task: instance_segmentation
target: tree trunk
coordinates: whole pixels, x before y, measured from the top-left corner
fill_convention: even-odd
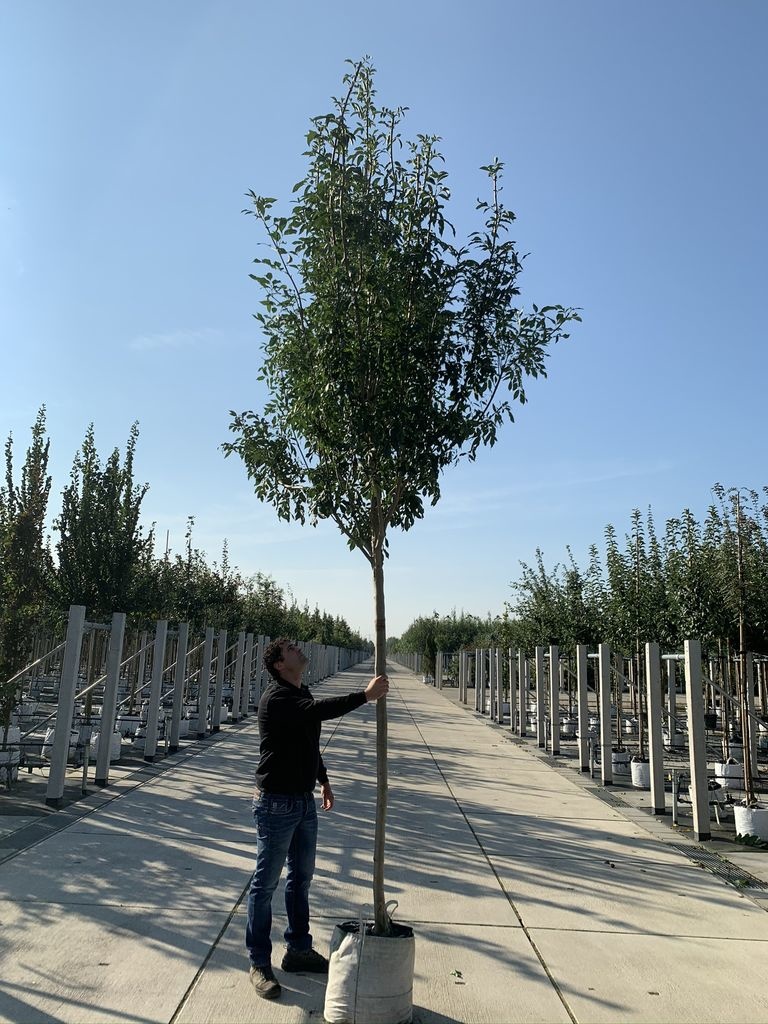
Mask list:
[[[388,785],[387,758],[387,702],[385,697],[378,699],[376,708],[377,724],[377,778],[373,892],[374,902],[374,934],[385,935],[390,933],[390,920],[386,911],[384,887],[385,837]],[[373,554],[373,577],[375,604],[375,675],[386,674],[386,631],[383,562],[383,546],[377,546]]]

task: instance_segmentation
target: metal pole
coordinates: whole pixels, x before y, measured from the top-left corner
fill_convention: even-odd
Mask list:
[[[173,700],[171,714],[166,721],[166,753],[173,754],[179,750],[180,730],[180,725],[183,709],[184,685],[187,673],[187,653],[189,637],[189,624],[185,622],[179,624],[174,683]]]
[[[549,653],[550,695],[551,748],[552,755],[560,755],[560,717],[559,710],[560,688],[560,669],[559,646],[550,644]]]
[[[601,777],[603,785],[608,786],[613,784],[612,761],[611,708],[611,649],[609,644],[600,644],[598,649],[599,663],[599,692],[600,726]]]
[[[238,638],[235,667],[235,671],[233,683],[233,703],[232,714],[233,722],[240,721],[240,699],[244,661],[246,637],[245,631],[239,631]],[[306,653],[306,645],[300,645],[304,649]],[[305,655],[309,658],[309,653]]]
[[[50,768],[46,796],[46,804],[59,809],[63,802],[64,785],[79,666],[85,617],[85,606],[71,605],[69,611],[68,623],[58,697],[56,722],[50,758]]]
[[[158,620],[156,625],[155,640],[153,651],[153,660],[144,755],[144,761],[149,762],[154,761],[157,753],[158,723],[160,711],[160,702],[165,656],[165,650],[168,624],[167,620]]]
[[[546,707],[544,669],[544,646],[536,646],[535,653],[537,724],[537,741],[539,748],[546,748]]]
[[[662,729],[662,696],[660,650],[657,643],[646,643],[645,652],[649,756],[651,783],[651,806],[653,814],[662,815],[666,814],[665,801]]]
[[[95,785],[103,787],[108,784],[110,757],[115,720],[118,687],[123,648],[126,617],[125,613],[115,612],[112,618],[107,659],[107,670],[99,729],[100,739],[95,771]]]
[[[580,771],[585,772],[589,771],[589,720],[588,697],[588,686],[587,682],[588,676],[587,645],[579,644],[576,648],[577,670],[577,692]]]
[[[753,657],[751,652],[745,652],[743,661],[745,670],[745,682],[748,713],[747,718],[748,739],[750,750],[750,766],[753,779],[758,773],[758,747],[757,724],[754,717],[755,713],[754,670]],[[743,737],[744,742],[747,743],[747,737]]]
[[[675,747],[676,719],[677,712],[676,705],[676,662],[672,659],[667,659],[666,663],[667,675],[667,697],[670,735],[670,747]]]
[[[520,689],[518,734],[521,738],[526,736],[527,722],[528,696],[528,667],[527,660],[521,649],[518,653],[518,680]]]
[[[693,818],[694,836],[697,842],[711,839],[706,746],[702,689],[701,654],[701,646],[699,640],[686,640],[684,644],[689,753],[690,763],[690,789],[693,808]]]
[[[248,633],[246,639],[244,666],[242,679],[241,696],[241,703],[240,708],[242,717],[248,717],[248,709],[252,672],[254,637],[254,633]],[[324,677],[319,673],[324,672],[324,659],[322,655],[324,648],[320,648],[318,652],[318,679]]]
[[[517,679],[516,662],[511,648],[507,650],[508,666],[509,688],[510,722],[510,729],[513,733],[516,729],[517,715]]]
[[[227,630],[223,629],[219,631],[217,642],[217,649],[216,672],[214,709],[216,704],[221,705],[223,689],[227,643]]]

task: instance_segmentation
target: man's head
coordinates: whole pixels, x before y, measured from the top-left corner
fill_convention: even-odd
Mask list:
[[[300,679],[301,673],[308,660],[298,645],[284,636],[269,643],[264,654],[264,665],[274,680],[282,682],[286,681],[296,682]]]

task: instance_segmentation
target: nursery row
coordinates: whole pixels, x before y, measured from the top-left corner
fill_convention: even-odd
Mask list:
[[[696,837],[709,839],[709,806],[721,804],[736,794],[745,798],[733,807],[737,833],[768,839],[768,809],[757,799],[765,784],[759,767],[768,752],[768,702],[766,698],[768,659],[747,653],[731,661],[712,659],[703,664],[699,641],[685,641],[685,651],[662,654],[657,644],[646,644],[643,658],[627,658],[604,643],[591,653],[586,645],[576,645],[575,658],[561,657],[558,646],[536,647],[533,659],[521,651],[497,648],[447,654],[437,652],[434,675],[424,675],[424,681],[438,687],[457,686],[460,701],[523,738],[532,730],[539,747],[558,756],[563,742],[577,742],[580,771],[590,771],[598,762],[603,785],[626,782],[651,791],[652,812],[665,814],[665,778],[670,762],[689,773]],[[397,655],[397,660],[418,673],[421,667],[419,655]]]
[[[115,612],[109,624],[86,622],[84,606],[71,606],[65,640],[44,653],[6,683],[14,692],[13,710],[4,728],[0,726],[0,779],[11,788],[20,767],[47,769],[46,804],[59,807],[64,801],[67,767],[83,766],[83,786],[87,780],[89,761],[95,761],[94,782],[99,786],[108,785],[110,764],[120,759],[127,745],[149,763],[179,749],[182,739],[202,739],[218,731],[223,723],[240,721],[256,706],[269,677],[263,667],[263,653],[271,638],[240,630],[231,636],[226,629],[204,628],[198,635],[184,621],[172,629],[166,620],[157,621],[155,630],[126,634],[126,613]],[[301,646],[309,661],[304,677],[309,686],[370,656],[368,652],[305,642]]]

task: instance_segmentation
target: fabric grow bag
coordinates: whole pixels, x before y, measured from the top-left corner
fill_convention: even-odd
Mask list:
[[[415,940],[412,927],[392,924],[393,933],[389,936],[372,935],[373,925],[362,921],[345,922],[335,926],[330,945],[329,971],[323,1015],[329,1024],[411,1024],[413,1008],[413,982],[415,958]]]

